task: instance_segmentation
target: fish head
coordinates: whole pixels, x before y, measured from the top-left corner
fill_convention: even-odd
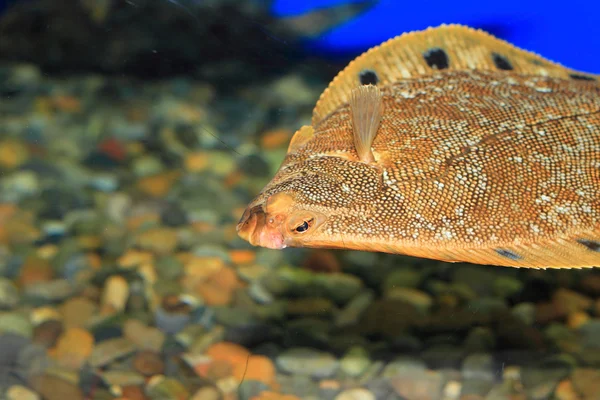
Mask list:
[[[311,138],[298,144],[298,132],[293,138],[287,155],[278,171],[257,197],[248,205],[237,226],[238,235],[253,245],[275,249],[290,247],[315,247],[343,248],[343,241],[348,239],[340,236],[339,228],[350,219],[364,217],[366,205],[376,196],[380,179],[373,168],[332,151],[316,153],[310,145],[313,136],[310,130]]]

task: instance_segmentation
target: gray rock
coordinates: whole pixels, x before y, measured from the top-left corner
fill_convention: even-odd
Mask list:
[[[375,299],[375,295],[370,289],[362,292],[349,301],[345,306],[336,316],[334,321],[334,325],[339,328],[347,327],[358,323],[363,314],[369,307]]]
[[[533,303],[526,302],[524,303],[520,303],[513,307],[512,311],[511,309],[512,314],[529,326],[533,325],[535,321],[536,307]]]
[[[9,333],[21,336],[27,338],[31,338],[33,333],[33,327],[31,322],[27,315],[21,313],[15,312],[0,312],[0,334],[5,333]]]
[[[396,269],[389,273],[384,280],[382,290],[384,293],[393,288],[399,287],[414,288],[418,287],[424,278],[423,274],[418,271],[408,268],[404,268],[400,269]]]
[[[428,294],[422,291],[416,289],[403,287],[394,287],[387,290],[384,296],[389,299],[400,300],[412,305],[418,310],[424,312],[428,312],[433,304],[433,298]]]
[[[492,354],[486,353],[480,353],[476,354],[471,354],[464,359],[461,371],[462,375],[465,379],[482,380],[493,382],[496,378],[496,374],[495,372],[496,368]]]
[[[258,397],[260,393],[264,391],[269,390],[269,386],[263,382],[252,380],[244,379],[240,384],[237,393],[240,400],[249,400],[255,397]]]
[[[464,349],[469,353],[484,352],[494,349],[496,342],[496,338],[493,331],[486,327],[476,327],[470,330],[463,344]]]
[[[371,361],[368,353],[364,348],[355,346],[348,350],[345,354],[340,361],[340,371],[346,375],[352,378],[356,378],[362,375],[368,369],[372,362]]]
[[[501,276],[497,277],[493,284],[493,288],[494,294],[502,298],[507,298],[515,295],[519,293],[523,290],[524,285],[523,281],[514,277],[506,275],[508,276]]]
[[[55,302],[64,300],[73,295],[74,291],[74,288],[70,281],[66,279],[54,279],[46,282],[37,282],[29,285],[25,288],[24,295],[29,298],[42,300],[45,302]]]
[[[322,379],[332,377],[339,367],[339,361],[332,354],[309,348],[293,348],[285,351],[277,357],[276,362],[277,367],[288,373],[312,377]]]
[[[11,309],[15,307],[18,303],[20,299],[19,292],[15,284],[11,281],[5,278],[0,278],[0,309]]]
[[[589,348],[600,349],[600,340],[597,339],[600,338],[600,319],[592,319],[583,325],[579,328],[579,332],[581,339],[582,344],[585,348]]]
[[[337,304],[345,304],[360,292],[363,287],[363,283],[360,279],[353,275],[342,273],[334,273],[330,274],[316,274],[314,278],[314,282],[317,287],[323,288],[326,296],[331,299]]]

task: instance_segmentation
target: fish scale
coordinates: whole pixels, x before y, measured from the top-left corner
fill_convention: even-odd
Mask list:
[[[249,207],[238,225],[239,235],[254,244],[273,248],[294,247],[319,247],[388,252],[449,261],[537,268],[580,268],[600,265],[600,87],[597,76],[570,70],[474,29],[453,25],[402,35],[366,52],[348,65],[330,84],[314,107],[312,126],[301,128],[293,137],[281,168]]]

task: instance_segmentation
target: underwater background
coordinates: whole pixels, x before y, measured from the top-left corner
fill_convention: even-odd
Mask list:
[[[332,78],[362,51],[400,33],[446,23],[467,23],[574,69],[600,73],[598,6],[591,2],[439,2],[288,0],[4,0],[0,7],[0,399],[22,400],[103,399],[287,400],[306,399],[367,400],[600,400],[600,270],[528,270],[450,263],[377,253],[300,249],[278,251],[252,247],[238,237],[234,228],[245,208],[278,169],[294,131],[310,122],[313,105]]]

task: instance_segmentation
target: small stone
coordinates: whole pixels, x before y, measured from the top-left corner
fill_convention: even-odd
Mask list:
[[[71,282],[66,279],[54,279],[49,281],[32,283],[25,288],[24,292],[25,296],[29,298],[45,300],[47,302],[57,302],[62,301],[71,296],[74,292],[74,288]]]
[[[142,374],[146,376],[151,376],[161,374],[164,372],[165,365],[160,356],[156,353],[149,351],[140,351],[134,356],[132,363],[135,370]]]
[[[413,269],[407,268],[401,268],[393,270],[386,276],[382,286],[382,290],[384,293],[391,289],[400,287],[409,288],[414,288],[418,287],[421,283],[424,277],[422,273]]]
[[[133,319],[127,319],[123,325],[123,336],[125,337],[135,344],[138,349],[145,350],[156,353],[160,352],[163,347],[166,337],[164,333],[155,327],[149,327],[139,320]]]
[[[403,398],[412,399],[440,399],[445,383],[444,377],[441,373],[433,371],[422,371],[414,370],[414,371],[396,375],[389,378],[389,382],[397,394]]]
[[[404,301],[412,305],[417,309],[426,312],[430,309],[433,304],[433,300],[430,295],[426,293],[416,289],[400,287],[396,287],[388,290],[385,294],[387,298],[391,299]]]
[[[280,147],[286,147],[289,143],[293,133],[287,129],[275,129],[262,133],[260,141],[261,145],[264,149],[269,150],[274,149]]]
[[[586,312],[581,311],[577,312],[574,312],[568,315],[567,324],[571,329],[576,330],[587,323],[591,318]]]
[[[127,386],[140,385],[144,384],[145,380],[144,376],[134,371],[112,370],[108,370],[101,373],[102,380],[109,386],[120,386],[118,387]]]
[[[289,300],[287,304],[287,313],[293,316],[315,316],[328,317],[333,312],[334,306],[329,299],[314,297],[316,298],[306,298],[294,300]]]
[[[353,297],[360,293],[363,287],[363,282],[356,276],[344,273],[330,273],[328,274],[318,274],[314,275],[312,280],[315,285],[324,290],[326,296],[332,300],[335,304],[342,305],[348,303]]]
[[[93,368],[102,367],[115,360],[135,352],[136,348],[134,343],[125,338],[116,338],[103,341],[97,344],[92,353],[89,359],[89,363]]]
[[[182,400],[190,398],[190,394],[183,384],[174,378],[168,378],[161,375],[157,375],[149,379],[146,389],[146,393],[151,400]]]
[[[129,295],[129,285],[127,281],[123,276],[117,275],[112,275],[105,282],[101,302],[103,312],[110,314],[114,312],[118,313],[124,311]]]
[[[61,366],[71,369],[77,370],[81,368],[91,355],[94,347],[94,338],[88,331],[81,328],[69,328],[59,337],[56,348],[56,357]]]
[[[342,392],[335,397],[335,400],[376,400],[375,395],[367,389],[359,388],[349,389]]]
[[[18,303],[20,299],[19,292],[16,286],[13,282],[8,279],[0,277],[0,309],[11,309],[15,307]]]
[[[507,298],[519,294],[523,289],[524,285],[522,280],[507,275],[497,277],[493,284],[493,290],[495,295],[502,298]]]
[[[513,307],[511,313],[518,318],[528,326],[532,326],[535,322],[536,316],[536,306],[532,303],[527,302],[525,303],[520,303]]]
[[[571,375],[573,386],[576,391],[581,394],[583,399],[592,399],[600,393],[600,370],[591,368],[576,368]]]
[[[581,339],[581,344],[586,348],[600,348],[600,342],[598,339],[600,336],[600,319],[593,319],[590,320],[579,328],[579,331]]]
[[[221,400],[221,395],[220,391],[216,388],[211,386],[206,386],[197,390],[192,397],[191,400]],[[246,382],[243,382],[240,388],[240,393],[244,392]],[[245,398],[249,399],[250,397]]]
[[[279,368],[288,373],[309,376],[322,379],[330,377],[335,373],[338,368],[339,362],[332,354],[315,350],[310,348],[292,348],[285,351],[276,358],[276,363]]]
[[[560,288],[554,293],[553,298],[553,303],[561,306],[567,313],[571,313],[579,311],[585,311],[592,307],[593,301],[588,297],[581,294],[565,288]]]
[[[141,178],[137,183],[137,188],[144,194],[155,197],[163,197],[170,191],[174,183],[180,178],[180,171],[169,171],[163,173]]]
[[[571,381],[569,380],[563,380],[557,386],[553,396],[557,400],[580,400],[580,396],[578,394],[575,390]]]
[[[41,345],[47,348],[54,347],[59,337],[63,334],[63,323],[58,320],[48,320],[41,323],[34,328],[33,338],[33,342]]]
[[[233,365],[233,375],[239,383],[246,380],[257,381],[261,382],[268,386],[276,384],[275,367],[272,361],[267,357],[259,355],[252,355],[243,363],[238,363]]]
[[[479,353],[477,354],[473,354],[468,356],[464,359],[461,372],[464,379],[469,379],[483,381],[483,380],[493,382],[495,378],[495,370],[494,359],[492,355],[488,353]]]
[[[24,386],[18,385],[12,385],[6,392],[6,400],[39,400],[40,396],[31,390]]]
[[[20,336],[27,338],[31,338],[33,334],[33,327],[31,322],[27,316],[21,313],[11,312],[0,312],[0,334],[5,333],[13,333]]]
[[[362,292],[349,301],[346,305],[336,316],[334,321],[334,325],[339,328],[347,327],[352,325],[356,325],[361,318],[363,314],[369,307],[375,299],[375,295],[372,291],[368,290],[363,292]]]
[[[191,306],[175,295],[168,295],[162,298],[161,305],[156,310],[154,315],[155,319],[155,323],[158,329],[166,334],[174,334],[182,330],[189,322],[191,318],[190,314],[192,310]]]
[[[63,319],[65,328],[85,327],[94,315],[97,313],[98,309],[97,305],[86,297],[74,297],[66,301],[61,305],[60,309]]]
[[[149,229],[139,234],[136,239],[136,243],[144,250],[148,250],[156,253],[165,255],[173,253],[178,244],[178,236],[177,231],[171,228],[166,228],[155,228]]]
[[[32,378],[32,387],[41,395],[44,400],[63,400],[67,399],[72,400],[83,400],[84,398],[82,391],[75,384],[56,376],[45,374],[46,375],[37,376]]]
[[[360,376],[368,369],[371,364],[368,353],[364,348],[355,346],[348,350],[348,351],[343,357],[340,361],[340,371],[352,378],[356,378]]]
[[[490,351],[494,349],[496,345],[496,339],[494,334],[492,330],[488,328],[484,327],[476,327],[470,330],[463,344],[465,350],[470,353],[483,352]]]
[[[22,267],[19,282],[21,286],[26,287],[35,283],[46,282],[50,280],[54,277],[54,272],[49,262],[45,260],[35,257],[28,257],[25,261]]]

